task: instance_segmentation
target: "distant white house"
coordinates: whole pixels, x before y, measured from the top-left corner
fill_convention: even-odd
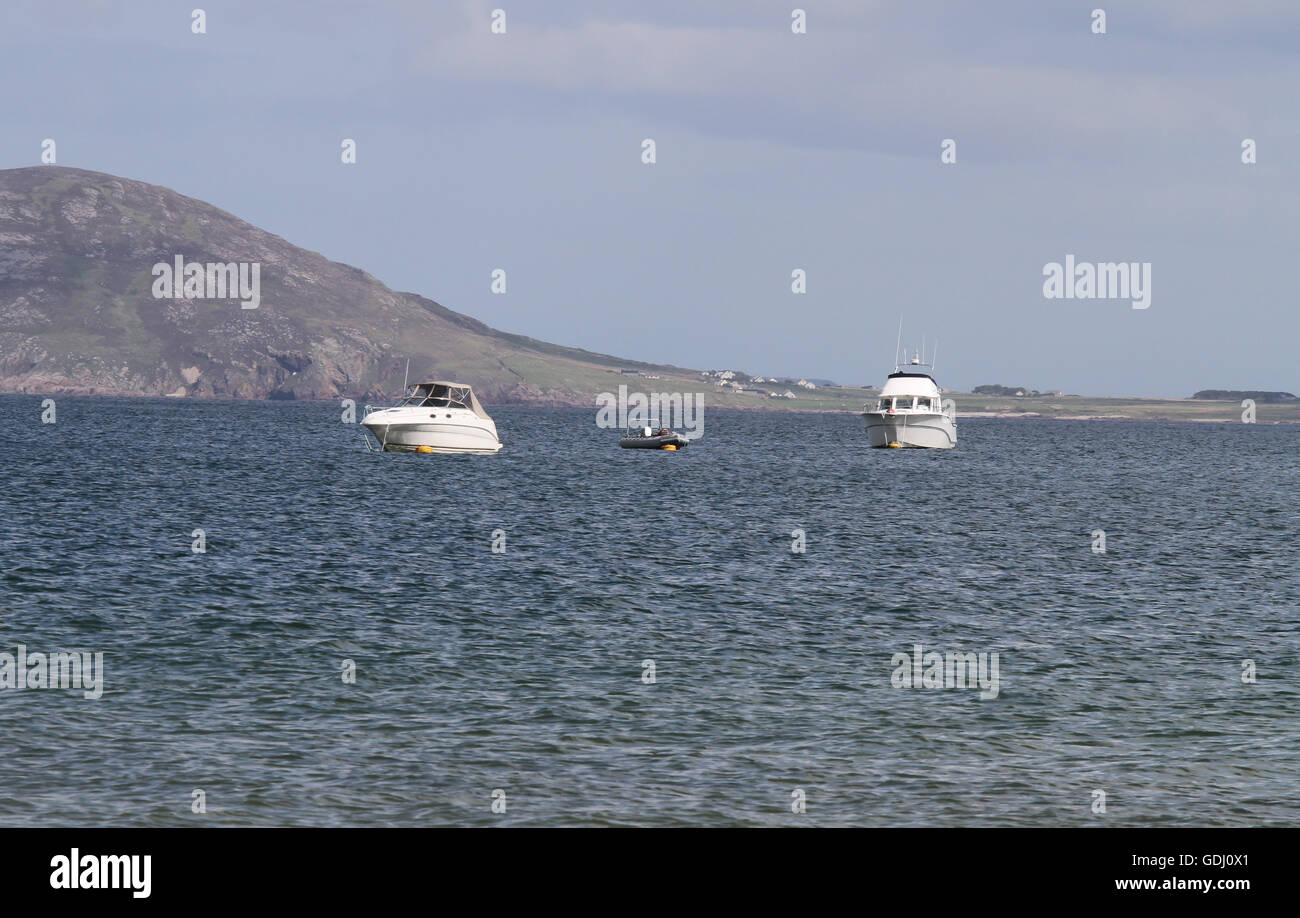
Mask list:
[[[802,378],[797,381],[796,385],[797,385],[806,389],[813,390],[817,389],[816,385]]]
[[[798,398],[792,391],[787,389],[785,392],[779,395],[773,394],[773,398],[774,397],[793,399]]]

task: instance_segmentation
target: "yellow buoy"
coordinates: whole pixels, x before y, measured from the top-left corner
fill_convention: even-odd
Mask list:
[[[419,453],[433,453],[434,451],[432,447],[427,445],[419,445],[416,451]]]
[[[897,442],[890,442],[888,445],[889,448],[901,448],[901,444]]]
[[[662,447],[663,450],[668,450],[675,451],[678,447],[674,444],[667,444]]]

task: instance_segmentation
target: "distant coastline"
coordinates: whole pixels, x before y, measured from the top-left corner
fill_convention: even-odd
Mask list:
[[[1200,399],[1178,399],[1068,396],[1059,398],[996,397],[951,391],[944,393],[956,402],[958,419],[1013,419],[1091,421],[1158,421],[1212,423],[1244,423],[1241,402]],[[703,386],[681,386],[682,379],[644,380],[647,391],[699,392],[707,409],[773,413],[857,414],[876,397],[877,390],[857,387],[829,387],[802,394],[792,400],[748,397],[743,393],[719,392]],[[25,391],[0,391],[0,398],[102,398],[161,399],[163,395],[131,392],[59,391],[59,387],[44,389],[35,386]],[[488,408],[578,408],[596,410],[596,393],[589,399],[570,398],[542,400],[516,399],[484,400]],[[1262,425],[1300,424],[1300,402],[1257,404],[1254,423]],[[227,396],[189,396],[178,400],[249,402],[285,401],[273,398],[234,398]],[[296,399],[302,405],[340,404],[340,399]],[[347,396],[361,404],[360,397]]]

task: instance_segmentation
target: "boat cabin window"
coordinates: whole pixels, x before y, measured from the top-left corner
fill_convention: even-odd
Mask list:
[[[924,407],[924,400],[913,397],[895,397],[893,398],[884,398],[880,399],[878,410],[888,410],[892,407],[896,410],[904,410],[911,409],[915,407]]]
[[[940,411],[938,400],[928,396],[901,396],[881,398],[878,401],[877,410],[886,411],[892,408],[896,410],[918,409],[928,411]]]

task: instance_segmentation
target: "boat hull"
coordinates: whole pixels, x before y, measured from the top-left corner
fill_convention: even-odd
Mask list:
[[[423,417],[415,418],[398,415],[404,409],[388,409],[374,412],[364,418],[362,423],[385,451],[431,451],[435,453],[494,454],[502,448],[493,422],[478,417],[471,412],[455,412],[453,417],[432,417],[428,410],[417,410]]]
[[[870,446],[876,448],[897,447],[910,448],[953,449],[957,444],[956,424],[948,415],[940,413],[904,413],[864,412]]]

